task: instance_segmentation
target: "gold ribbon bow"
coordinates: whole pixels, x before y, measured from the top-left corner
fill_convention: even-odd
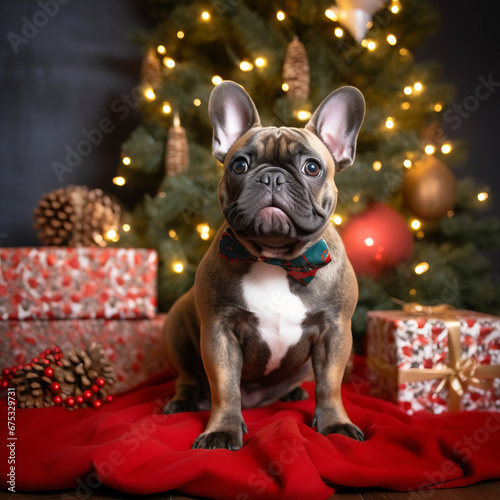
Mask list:
[[[383,351],[384,343],[382,337],[383,323],[379,322],[377,345],[378,356],[369,358],[370,365],[383,376],[397,380],[397,384],[419,381],[440,379],[440,383],[433,392],[438,394],[446,385],[449,391],[448,402],[449,411],[459,411],[461,398],[467,390],[470,385],[485,390],[492,387],[493,379],[500,378],[500,365],[480,365],[474,357],[461,359],[460,321],[456,319],[458,315],[454,307],[448,304],[440,304],[436,306],[426,306],[415,303],[407,303],[394,299],[392,300],[402,306],[402,311],[405,315],[426,316],[432,316],[443,320],[448,332],[448,344],[449,364],[440,366],[436,368],[418,368],[398,369],[393,366],[389,366],[383,359]]]

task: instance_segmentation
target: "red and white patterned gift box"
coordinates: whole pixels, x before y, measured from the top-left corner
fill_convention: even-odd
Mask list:
[[[153,374],[165,368],[161,346],[161,334],[166,315],[161,314],[152,319],[120,320],[92,319],[78,320],[30,321],[0,321],[0,369],[28,363],[46,349],[56,344],[63,351],[88,348],[95,341],[103,347],[116,372],[117,382],[112,389],[112,393],[122,392],[143,382]]]
[[[368,313],[367,348],[370,370],[370,394],[395,403],[410,415],[422,410],[437,414],[448,411],[469,410],[500,411],[500,318],[478,312],[457,310],[453,314],[457,334],[456,353],[451,353],[456,360],[454,369],[450,368],[450,320],[434,315],[415,315],[400,311],[372,311]],[[487,379],[479,379],[478,374],[489,372]],[[431,375],[421,377],[427,370]],[[433,371],[442,374],[432,376]],[[455,396],[456,405],[451,403]]]
[[[157,270],[157,253],[149,249],[28,247],[24,248],[0,248],[0,320],[103,318],[153,318],[156,312],[157,298],[156,286]]]

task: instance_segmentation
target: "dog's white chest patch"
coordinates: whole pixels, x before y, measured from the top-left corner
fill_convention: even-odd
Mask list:
[[[296,344],[302,336],[302,322],[306,316],[307,310],[301,299],[290,291],[286,271],[280,267],[260,262],[252,264],[250,272],[243,277],[243,293],[248,309],[258,317],[258,329],[262,338],[269,347],[271,354],[265,370],[266,375],[280,366],[281,361],[290,347]]]

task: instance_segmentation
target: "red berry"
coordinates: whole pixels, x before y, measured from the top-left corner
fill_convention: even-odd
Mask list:
[[[43,358],[41,359],[45,358],[46,354],[45,356],[45,353],[41,353],[39,356],[39,358]]]
[[[113,397],[112,395],[108,395],[107,397],[106,395],[106,402],[110,403],[111,402],[113,401]]]
[[[92,406],[97,409],[101,407],[102,403],[103,402],[99,399],[97,399],[92,402]]]
[[[12,374],[13,373],[17,372],[18,368],[19,367],[13,367],[11,370]]]
[[[50,364],[50,361],[48,359],[44,359],[43,362],[43,364],[48,365]]]
[[[54,349],[54,351],[59,353],[60,351],[61,353],[61,350],[57,345]]]
[[[19,370],[23,369],[23,365],[22,364],[18,364],[20,365],[17,365],[17,369]]]
[[[76,401],[78,404],[82,404],[84,402],[84,398],[80,395],[76,397]]]
[[[34,357],[32,361],[35,363],[38,363],[39,361],[39,360],[36,356],[35,359]]]
[[[46,349],[44,350],[46,351],[44,351],[46,355],[50,354],[51,352],[52,351],[48,348]]]
[[[99,387],[95,384],[94,383],[91,387],[92,392],[96,393],[97,392],[99,391]]]
[[[52,392],[57,393],[59,392],[61,388],[59,383],[55,382],[53,382],[50,387],[52,391]]]
[[[96,384],[100,387],[104,387],[104,386],[106,383],[105,379],[103,377],[99,377],[98,379],[97,377]]]
[[[8,381],[7,379],[3,379],[1,382],[1,387],[3,388],[7,388],[8,386]]]
[[[71,407],[74,406],[75,402],[75,399],[72,397],[67,397],[65,401],[66,405]]]
[[[2,373],[5,376],[10,374],[10,370],[7,368],[5,368]]]
[[[53,397],[53,402],[57,405],[58,405],[62,404],[62,400],[63,401],[61,396],[59,395],[57,395]]]
[[[48,366],[44,370],[44,375],[50,378],[54,375],[54,369]]]
[[[83,397],[88,400],[89,399],[91,398],[93,394],[92,391],[88,390],[85,390],[83,393]]]
[[[62,362],[58,360],[57,363],[58,366],[63,366]]]

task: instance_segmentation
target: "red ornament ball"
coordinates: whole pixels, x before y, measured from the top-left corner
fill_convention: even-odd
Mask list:
[[[67,397],[65,401],[65,403],[66,405],[71,407],[74,406],[75,402],[75,399],[72,397]]]
[[[104,378],[102,377],[98,377],[96,381],[96,384],[100,387],[104,387],[104,386],[106,383]]]
[[[82,404],[84,402],[84,398],[80,395],[76,397],[76,403],[78,404]]]
[[[357,275],[368,275],[376,278],[381,276],[385,270],[393,268],[411,257],[413,250],[413,236],[404,217],[389,206],[375,202],[370,204],[365,212],[352,217],[342,231],[341,235],[346,249],[347,255]]]
[[[52,391],[52,392],[57,393],[59,392],[61,388],[59,383],[55,382],[53,382],[50,387]]]
[[[91,390],[85,390],[83,393],[83,397],[88,400],[89,399],[91,398],[93,394]]]
[[[53,397],[53,402],[57,405],[58,405],[62,404],[62,400],[63,401],[61,396],[59,395],[57,395]]]
[[[54,372],[53,368],[49,367],[46,367],[44,370],[44,375],[50,378],[54,375]]]
[[[99,391],[99,387],[95,384],[94,383],[91,387],[92,392],[95,393]]]
[[[92,406],[97,409],[101,407],[102,405],[102,401],[99,399],[97,399],[92,402]]]

